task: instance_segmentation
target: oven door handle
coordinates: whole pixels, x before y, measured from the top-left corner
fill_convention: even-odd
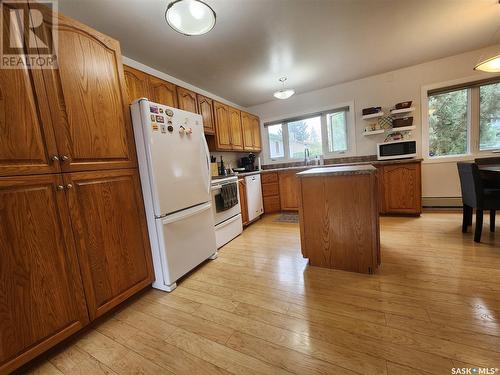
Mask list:
[[[222,188],[222,185],[218,184],[220,185],[215,185],[211,187],[211,189],[212,191],[217,190]]]

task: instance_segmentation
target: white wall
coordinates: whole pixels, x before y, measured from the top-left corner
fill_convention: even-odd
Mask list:
[[[276,100],[249,108],[250,111],[260,116],[262,122],[286,118],[292,115],[312,113],[319,109],[354,100],[356,113],[355,120],[356,155],[376,155],[376,143],[383,142],[385,135],[363,136],[362,131],[369,122],[361,119],[361,108],[376,106],[381,106],[387,110],[399,102],[411,100],[416,108],[414,115],[414,122],[417,126],[417,130],[412,133],[418,144],[418,151],[421,156],[421,142],[422,138],[421,125],[421,90],[423,86],[461,79],[468,79],[472,80],[492,76],[489,74],[476,72],[472,69],[481,57],[500,53],[500,44],[483,49],[469,52],[353,81],[310,92],[299,94],[287,100],[281,101]],[[423,197],[457,197],[461,195],[455,161],[441,162],[437,163],[424,160],[422,172],[423,186]]]

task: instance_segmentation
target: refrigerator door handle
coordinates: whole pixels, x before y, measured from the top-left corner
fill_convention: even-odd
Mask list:
[[[207,168],[207,193],[210,194],[211,188],[211,175],[210,158],[210,154],[206,140],[203,134],[202,136],[202,142],[205,149],[206,154]]]
[[[176,222],[187,218],[192,216],[209,209],[211,208],[211,202],[207,202],[207,203],[187,209],[180,212],[175,213],[162,218],[162,222],[164,225]]]

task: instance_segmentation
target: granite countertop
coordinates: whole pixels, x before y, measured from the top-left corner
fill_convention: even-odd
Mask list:
[[[316,168],[309,169],[305,171],[297,173],[297,177],[319,177],[333,175],[354,175],[369,174],[376,173],[377,169],[371,165],[355,165],[351,166],[332,166]]]
[[[342,163],[338,163],[322,165],[294,166],[289,167],[273,168],[264,169],[257,171],[238,173],[236,174],[240,177],[243,177],[256,174],[263,173],[275,172],[284,171],[303,170],[313,168],[329,168],[333,167],[354,166],[359,166],[364,165],[368,166],[375,165],[388,165],[420,162],[424,159],[420,158],[410,158],[408,159],[382,160],[364,161],[360,162]]]

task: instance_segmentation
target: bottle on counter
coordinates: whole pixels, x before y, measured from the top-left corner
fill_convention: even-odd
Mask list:
[[[223,159],[222,155],[221,154],[220,164],[220,168],[219,175],[224,176],[228,175],[227,174]]]

